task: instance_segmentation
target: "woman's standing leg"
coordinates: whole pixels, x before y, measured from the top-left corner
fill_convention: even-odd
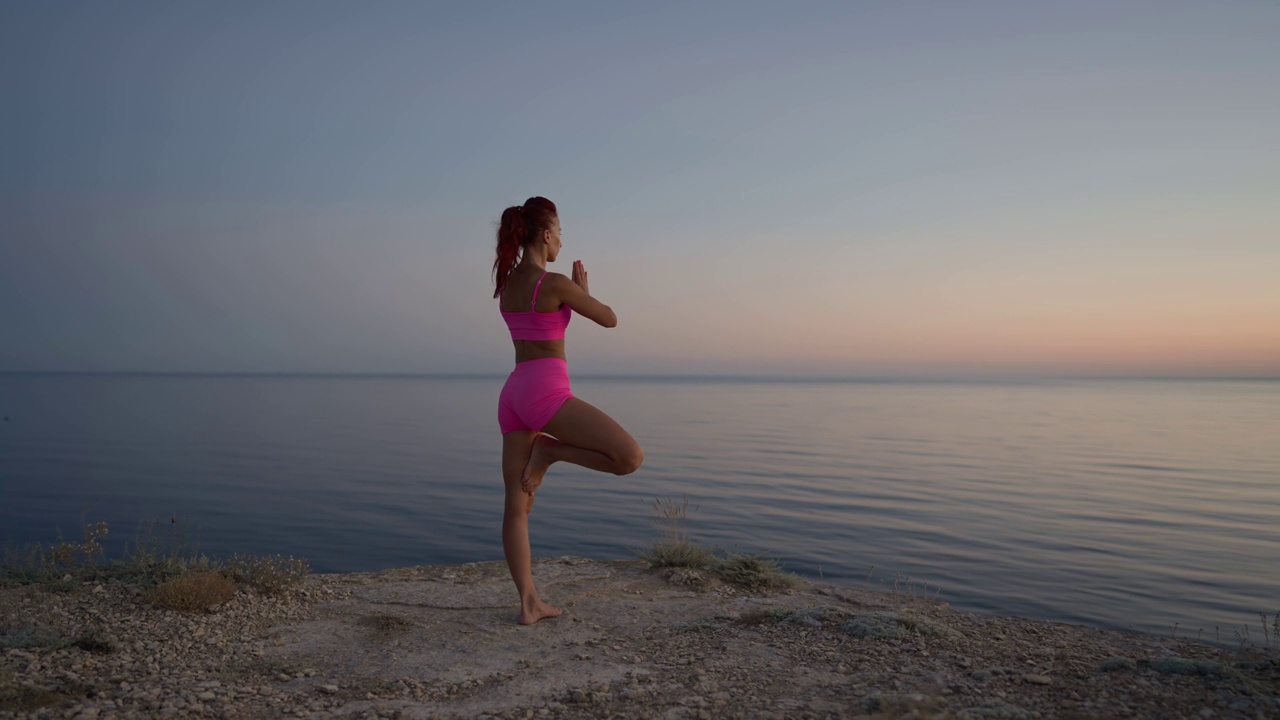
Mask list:
[[[503,520],[503,540],[504,552],[510,572],[520,596],[521,606],[518,622],[524,625],[532,624],[542,619],[561,615],[563,611],[540,601],[531,573],[531,552],[528,531],[528,517],[532,504],[532,494],[525,491],[521,484],[522,475],[528,463],[537,433],[528,430],[507,432],[503,436],[503,452],[502,467],[505,489],[505,500]]]

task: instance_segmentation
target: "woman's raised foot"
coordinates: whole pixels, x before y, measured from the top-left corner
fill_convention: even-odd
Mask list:
[[[524,491],[530,494],[534,493],[541,484],[545,474],[554,460],[552,456],[552,449],[561,444],[559,441],[543,433],[539,433],[534,439],[529,460],[522,475],[521,484]]]

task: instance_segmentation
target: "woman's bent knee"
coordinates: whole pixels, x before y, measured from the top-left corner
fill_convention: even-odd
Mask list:
[[[620,454],[616,461],[617,466],[616,475],[625,475],[633,473],[642,465],[644,458],[644,451],[637,443]]]

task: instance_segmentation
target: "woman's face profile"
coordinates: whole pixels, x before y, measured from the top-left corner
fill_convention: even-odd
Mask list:
[[[562,247],[560,222],[556,217],[544,235],[544,239],[547,244],[547,262],[554,262]]]

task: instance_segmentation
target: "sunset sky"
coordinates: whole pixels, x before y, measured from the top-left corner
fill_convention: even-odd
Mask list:
[[[605,331],[578,317],[569,331],[569,365],[575,374],[973,375],[1020,374],[1280,376],[1280,2],[1105,1],[1097,2],[748,2],[4,3],[0,17],[0,371],[504,373],[514,355],[491,293],[494,233],[502,208],[544,194],[560,206],[565,248],[558,271],[582,258],[594,293],[618,312],[619,327]]]

